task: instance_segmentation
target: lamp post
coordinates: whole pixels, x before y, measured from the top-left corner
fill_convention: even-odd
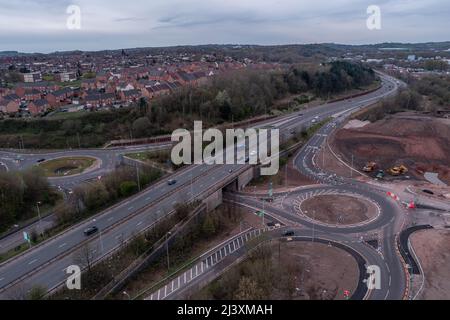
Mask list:
[[[128,300],[131,300],[131,296],[125,291],[123,291],[123,295],[127,296]]]
[[[99,237],[101,249],[101,252],[102,256],[104,252],[104,248],[101,234],[102,233],[100,227],[99,229]],[[96,219],[91,220],[95,223],[96,221]]]
[[[42,237],[42,235],[43,231],[42,233],[41,223],[41,219],[40,208],[39,206],[41,203],[39,200],[36,204],[38,216],[38,222],[39,232]]]
[[[166,247],[167,261],[167,265],[168,273],[170,273],[170,267],[169,250],[169,245],[168,238],[171,234],[171,232],[168,232],[166,235]]]

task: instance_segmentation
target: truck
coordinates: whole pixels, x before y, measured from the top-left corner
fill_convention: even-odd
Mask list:
[[[389,169],[389,174],[391,174],[393,176],[398,176],[407,173],[408,171],[407,167],[403,165],[399,165]]]
[[[370,162],[368,163],[367,163],[365,167],[363,169],[364,172],[372,172],[376,169],[377,165],[375,162]]]

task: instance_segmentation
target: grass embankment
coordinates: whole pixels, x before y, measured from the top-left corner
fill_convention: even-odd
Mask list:
[[[171,152],[170,148],[165,150],[147,151],[135,153],[126,154],[126,157],[141,161],[153,167],[161,169],[168,172],[173,172],[182,167],[181,166],[177,166],[172,163],[171,158]]]
[[[50,177],[56,177],[69,176],[82,173],[87,169],[93,166],[98,160],[94,158],[88,157],[63,157],[65,158],[60,158],[46,161],[38,165],[38,166],[42,168],[45,176]]]

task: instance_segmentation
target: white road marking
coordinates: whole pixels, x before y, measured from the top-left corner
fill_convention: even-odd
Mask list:
[[[132,206],[128,208],[129,211],[134,209],[134,207]]]
[[[142,221],[138,223],[137,226],[138,228],[141,224],[142,225],[143,222]]]
[[[115,217],[110,217],[107,221],[109,222],[113,220],[114,218]]]
[[[33,264],[39,260],[37,259],[35,259],[30,262],[27,264],[29,265]]]
[[[68,244],[64,243],[60,245],[59,248],[62,248]]]

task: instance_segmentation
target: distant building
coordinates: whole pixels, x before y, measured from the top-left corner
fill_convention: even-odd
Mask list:
[[[40,72],[34,72],[30,73],[25,73],[21,74],[23,81],[23,82],[28,83],[33,83],[42,81],[42,76]]]
[[[76,74],[75,72],[64,72],[57,74],[57,76],[56,76],[60,82],[71,82],[76,80],[77,79]]]
[[[416,55],[408,55],[407,60],[410,61],[415,61],[416,59]]]
[[[33,101],[28,104],[28,108],[29,112],[33,115],[37,115],[42,113],[46,111],[50,106],[47,100],[43,99],[38,99],[40,100]]]

